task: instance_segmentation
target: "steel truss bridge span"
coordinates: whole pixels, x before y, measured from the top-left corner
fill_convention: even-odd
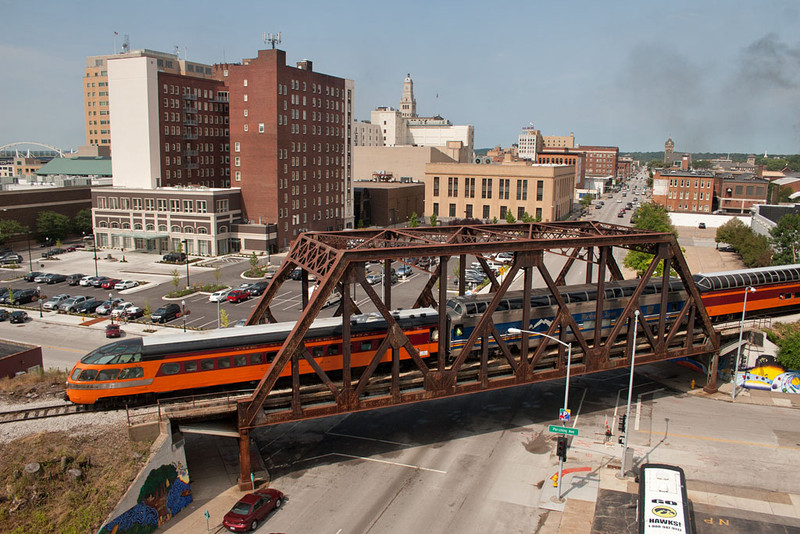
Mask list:
[[[712,357],[706,388],[714,390],[719,341],[674,235],[610,224],[587,222],[476,225],[307,233],[300,235],[248,319],[248,325],[275,321],[269,306],[293,269],[300,266],[303,312],[251,396],[237,403],[237,422],[240,435],[240,487],[249,485],[249,432],[260,426],[415,402],[561,378],[567,374],[566,347],[548,338],[523,332],[510,340],[506,324],[498,327],[515,278],[522,280],[521,302],[531,302],[534,272],[539,274],[549,292],[552,318],[545,335],[572,343],[571,375],[581,375],[629,366],[634,342],[634,313],[646,301],[668,311],[670,291],[645,291],[655,282],[668,289],[670,272],[677,273],[685,289],[680,309],[637,322],[636,365],[684,357]],[[399,316],[392,311],[392,288],[390,276],[384,276],[383,300],[365,278],[365,262],[381,261],[387,274],[392,261],[418,257],[439,259],[422,270],[431,274],[412,308],[431,307],[437,309],[438,351],[421,355],[399,323]],[[484,313],[475,318],[474,328],[457,348],[449,345],[451,322],[446,309],[449,261],[458,260],[458,295],[466,295],[466,255],[476,256],[489,279],[490,288]],[[336,314],[341,317],[341,370],[323,371],[305,343],[306,333],[335,290],[342,295]],[[360,312],[349,291],[354,283],[361,286],[386,323],[385,333],[366,366],[351,365],[351,316]],[[651,253],[654,258],[641,278],[624,282],[629,289],[624,300],[606,296],[625,277],[613,254],[615,248]],[[565,277],[572,272],[597,289],[595,301],[575,303],[564,296]],[[582,328],[574,318],[577,309],[589,306],[598,319],[615,307],[614,319],[602,328]],[[284,408],[267,402],[283,370],[289,370],[292,394]],[[506,275],[495,277],[489,264],[490,253],[513,252]],[[566,258],[559,271],[551,273],[544,261],[545,252]],[[305,403],[300,378],[304,385],[319,385],[325,394]],[[532,307],[522,305],[517,319],[523,326],[531,323]],[[309,296],[309,273],[317,277],[317,289]],[[301,375],[301,362],[314,373]],[[663,261],[662,275],[654,274]]]

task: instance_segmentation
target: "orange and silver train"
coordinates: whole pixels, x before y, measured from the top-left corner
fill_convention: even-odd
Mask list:
[[[165,393],[255,382],[262,378],[295,323],[285,322],[197,333],[123,340],[100,347],[82,358],[72,371],[67,382],[67,396],[73,403],[92,404],[100,400],[143,401]],[[693,277],[712,322],[721,323],[741,318],[745,289],[756,288],[747,298],[747,317],[790,314],[800,311],[800,264],[697,275]],[[548,288],[538,288],[531,291],[531,324],[522,327],[522,291],[509,291],[493,313],[493,323],[503,335],[512,327],[545,332],[557,313],[557,305]],[[451,352],[463,347],[494,295],[457,296],[447,302],[446,344]],[[305,336],[305,345],[322,369],[328,372],[342,369],[341,317],[315,320]],[[438,351],[438,312],[431,308],[395,311],[393,315],[422,358],[433,357]],[[387,331],[386,322],[378,313],[351,317],[351,364],[353,368],[368,366]],[[679,314],[685,302],[685,290],[679,279],[669,280],[666,310],[661,309],[661,279],[648,282],[639,300],[643,320],[656,321],[662,314],[669,320]],[[592,336],[597,323],[595,315],[596,285],[586,284],[577,286],[563,286],[559,290],[583,336]],[[613,328],[638,284],[638,279],[605,283],[605,304],[600,326],[604,331]],[[300,374],[315,373],[305,359],[299,359]],[[519,342],[519,334],[507,336],[507,342]],[[280,376],[289,376],[291,367],[287,364]],[[400,349],[400,359],[409,359],[407,351]],[[390,362],[391,355],[387,351],[381,362]],[[532,336],[531,345],[541,342],[539,336]]]

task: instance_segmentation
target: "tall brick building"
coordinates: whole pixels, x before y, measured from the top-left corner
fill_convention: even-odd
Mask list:
[[[353,81],[314,72],[311,61],[303,60],[294,67],[286,65],[286,53],[281,50],[259,50],[256,58],[244,59],[241,64],[219,64],[214,66],[214,76],[225,84],[229,93],[231,185],[242,189],[244,217],[251,222],[278,221],[278,247],[286,247],[300,232],[314,230],[336,230],[352,226],[351,145],[353,117]]]

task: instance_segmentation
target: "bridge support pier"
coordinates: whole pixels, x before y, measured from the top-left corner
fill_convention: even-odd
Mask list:
[[[254,485],[251,476],[252,469],[251,462],[249,431],[247,430],[240,430],[239,443],[240,475],[238,479],[238,485],[240,490],[245,491],[254,491]]]

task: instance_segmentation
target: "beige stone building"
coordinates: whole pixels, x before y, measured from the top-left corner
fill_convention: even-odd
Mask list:
[[[399,181],[404,178],[422,182],[425,177],[425,166],[429,163],[456,163],[461,152],[462,144],[456,140],[454,149],[449,151],[444,147],[427,147],[395,146],[391,147],[359,146],[354,147],[353,168],[353,174],[354,180],[372,180],[376,174],[391,175],[392,180]]]
[[[564,219],[570,213],[574,194],[575,168],[569,165],[533,164],[523,161],[499,164],[443,163],[433,163],[426,165],[425,178],[425,215],[435,213],[440,219],[471,218],[489,220],[495,218],[502,221],[509,212],[519,221],[525,213],[544,222]]]

